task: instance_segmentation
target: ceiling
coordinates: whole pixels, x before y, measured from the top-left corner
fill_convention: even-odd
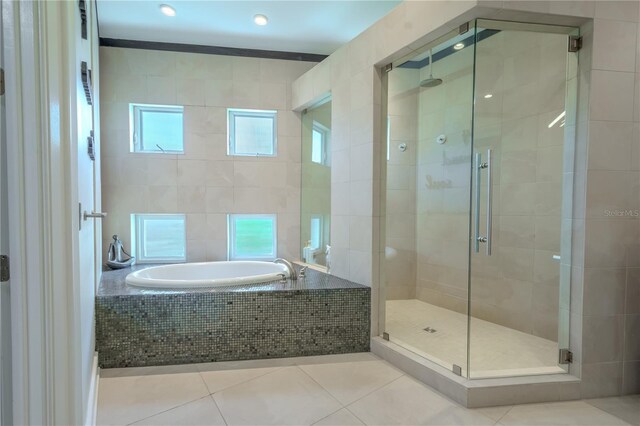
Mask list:
[[[401,0],[354,0],[332,1],[303,0],[291,1],[242,1],[144,0],[97,0],[100,37],[107,38],[176,43],[320,54],[328,55],[352,39],[386,14],[398,4]],[[160,4],[168,4],[176,10],[176,17],[167,17],[159,11]],[[267,26],[258,26],[252,21],[255,14],[265,14],[269,20]]]

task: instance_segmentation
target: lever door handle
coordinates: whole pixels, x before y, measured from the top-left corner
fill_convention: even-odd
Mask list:
[[[95,211],[90,212],[84,211],[83,216],[83,220],[88,220],[89,218],[100,219],[101,219],[107,216],[107,213],[97,212],[93,212]]]

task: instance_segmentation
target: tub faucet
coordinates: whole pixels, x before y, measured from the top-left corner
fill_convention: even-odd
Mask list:
[[[293,280],[297,280],[297,274],[295,269],[291,263],[285,259],[281,258],[274,259],[274,263],[278,264],[282,264],[286,266],[288,270],[289,274],[289,279]]]

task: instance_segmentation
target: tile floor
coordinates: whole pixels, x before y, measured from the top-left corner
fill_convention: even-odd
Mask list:
[[[388,363],[369,353],[343,355],[161,367],[102,370],[100,379],[97,424],[102,425],[410,425],[633,425],[640,426],[640,396],[594,400],[471,409],[463,408],[435,391],[401,372]]]
[[[456,312],[414,299],[407,300],[392,300],[386,302],[386,324],[385,331],[389,333],[391,341],[449,369],[455,364],[461,366],[466,376],[467,340],[467,316]],[[565,373],[563,369],[557,366],[558,346],[555,342],[472,317],[470,347],[471,378],[498,377],[539,374]],[[431,334],[424,330],[428,326],[437,331]]]

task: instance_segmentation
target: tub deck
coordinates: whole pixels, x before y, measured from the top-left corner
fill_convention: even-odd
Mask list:
[[[370,288],[344,279],[309,269],[305,278],[297,281],[275,282],[223,287],[186,289],[154,289],[131,287],[125,283],[125,276],[133,270],[154,265],[137,265],[127,269],[103,272],[96,298],[96,346],[100,368],[147,366],[272,358],[362,352],[370,351]]]

